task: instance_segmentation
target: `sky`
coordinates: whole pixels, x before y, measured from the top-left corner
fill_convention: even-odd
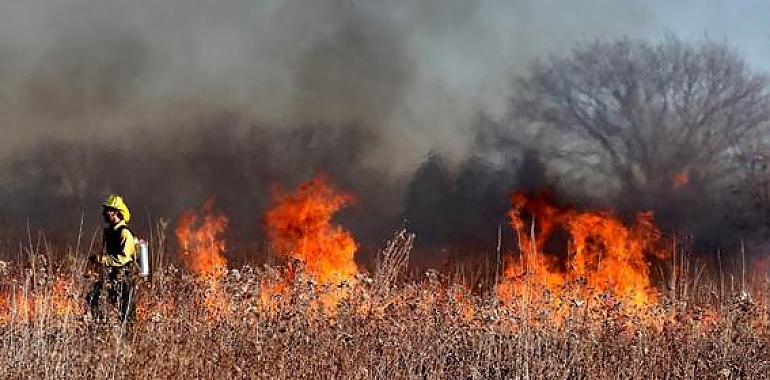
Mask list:
[[[766,21],[770,15],[770,3],[759,0],[744,0],[728,1],[706,0],[698,1],[690,0],[686,1],[667,2],[659,1],[653,7],[653,22],[648,33],[652,37],[661,33],[669,32],[684,39],[697,39],[706,36],[730,44],[755,67],[766,71],[770,70],[770,25]]]

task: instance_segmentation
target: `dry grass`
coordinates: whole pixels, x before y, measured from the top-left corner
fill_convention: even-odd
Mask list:
[[[0,280],[7,301],[0,306],[0,378],[382,378],[523,379],[527,378],[568,379],[597,378],[714,378],[753,379],[770,377],[770,318],[762,290],[730,293],[721,288],[711,304],[671,295],[650,309],[632,310],[610,295],[553,299],[533,289],[532,296],[503,304],[489,292],[472,292],[435,271],[405,280],[404,271],[412,236],[399,234],[381,255],[380,272],[334,288],[320,286],[296,271],[287,284],[285,267],[242,268],[230,270],[216,285],[169,265],[141,285],[138,319],[133,328],[116,324],[96,324],[86,316],[83,298],[91,281],[83,276],[82,262],[73,260],[61,268],[53,268],[40,254],[23,268],[16,266],[1,267]],[[689,294],[712,294],[709,285],[701,278],[690,282]],[[320,300],[331,291],[342,299],[332,311]],[[683,290],[671,288],[669,292],[681,295]],[[677,287],[686,282],[678,277]]]

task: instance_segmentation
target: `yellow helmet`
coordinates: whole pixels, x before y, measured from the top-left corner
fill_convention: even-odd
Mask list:
[[[126,204],[121,196],[116,194],[113,194],[108,197],[102,205],[102,206],[107,208],[114,209],[121,213],[123,220],[127,223],[129,222],[131,215],[129,210]]]

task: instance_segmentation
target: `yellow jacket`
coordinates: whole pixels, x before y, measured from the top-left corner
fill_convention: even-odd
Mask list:
[[[105,266],[114,267],[121,267],[135,260],[136,256],[136,243],[135,238],[129,229],[125,221],[120,221],[119,223],[109,226],[104,229],[103,242],[103,254],[97,257],[97,261]]]

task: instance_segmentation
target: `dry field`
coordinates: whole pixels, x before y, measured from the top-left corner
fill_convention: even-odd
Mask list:
[[[114,315],[111,323],[96,323],[88,319],[83,299],[91,280],[83,275],[84,261],[72,259],[60,269],[46,262],[44,254],[37,254],[24,266],[5,266],[0,278],[4,297],[0,312],[0,378],[315,378],[512,378],[741,378],[746,379],[767,378],[770,371],[770,316],[763,288],[713,290],[703,282],[696,286],[691,279],[679,279],[657,303],[641,308],[606,293],[586,297],[580,283],[556,298],[534,285],[521,296],[503,301],[492,290],[472,292],[458,280],[431,271],[409,277],[403,264],[412,238],[402,233],[383,249],[377,273],[333,286],[319,285],[296,266],[229,269],[206,276],[168,266],[141,284],[137,322],[132,327],[118,324]]]
[[[163,222],[150,237],[155,271],[139,284],[137,320],[131,325],[118,323],[114,309],[108,322],[90,320],[84,300],[94,276],[85,259],[98,245],[98,238],[80,239],[64,254],[42,243],[22,245],[18,262],[0,264],[0,378],[274,378],[385,379],[416,378],[485,379],[600,379],[610,378],[695,379],[758,379],[770,377],[770,291],[766,266],[746,264],[741,251],[739,265],[708,265],[682,245],[661,237],[648,214],[640,214],[634,223],[624,223],[609,213],[559,209],[540,200],[514,196],[509,217],[519,242],[516,250],[496,249],[481,270],[454,271],[450,274],[415,270],[408,264],[415,236],[400,230],[380,249],[371,272],[361,269],[354,260],[357,245],[351,234],[331,221],[333,214],[351,199],[316,179],[292,194],[280,195],[265,217],[265,229],[277,260],[275,265],[229,267],[224,255],[227,220],[209,202],[200,212],[188,211],[175,223],[176,244],[169,250]],[[570,236],[565,255],[546,254],[549,234],[559,228]]]

